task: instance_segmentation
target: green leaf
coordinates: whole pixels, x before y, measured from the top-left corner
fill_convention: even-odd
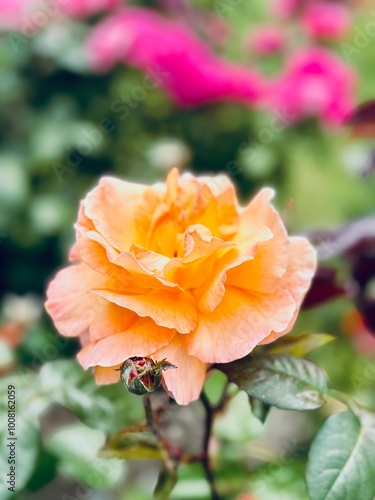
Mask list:
[[[142,426],[131,426],[109,437],[105,445],[100,452],[100,455],[106,457],[112,457],[129,460],[134,459],[162,459],[163,457],[155,437],[152,433]]]
[[[308,460],[306,476],[307,485],[311,500],[372,500],[375,496],[375,414],[362,409],[357,416],[348,411],[337,413],[327,419],[318,433],[311,447]]]
[[[249,396],[249,401],[251,408],[252,413],[260,422],[265,423],[267,417],[269,413],[270,407],[269,405],[263,403],[263,402],[256,398]]]
[[[337,338],[328,334],[306,333],[296,336],[286,336],[272,344],[269,352],[273,354],[288,354],[301,357],[318,348],[331,342]]]
[[[311,362],[300,358],[288,355],[270,355],[257,357],[247,357],[228,364],[216,365],[216,367],[228,375],[229,380],[236,384],[250,396],[258,399],[267,405],[275,406],[279,408],[293,410],[311,410],[321,407],[325,402],[322,396],[327,390],[327,380],[322,370]]]
[[[154,500],[169,500],[171,493],[177,482],[178,477],[176,472],[168,471],[167,469],[163,468],[160,472],[153,496]]]
[[[37,425],[32,419],[28,419],[27,416],[16,414],[16,438],[14,447],[16,463],[16,485],[15,490],[20,491],[23,489],[33,473],[37,459],[39,443],[39,429]],[[8,463],[11,448],[9,446],[14,441],[8,438],[8,434],[4,432],[0,434],[3,445],[0,455],[0,471],[6,482],[8,479],[7,474],[9,474],[12,463]],[[9,485],[7,483],[1,498],[5,499],[11,497],[15,494],[7,489]]]
[[[48,438],[45,444],[46,449],[59,459],[58,467],[61,472],[75,478],[81,482],[93,488],[109,488],[116,484],[122,476],[124,468],[124,463],[119,460],[109,460],[98,457],[98,453],[105,440],[105,436],[103,432],[89,428],[81,423],[76,423],[65,427],[61,427]]]
[[[131,394],[125,389],[122,383],[100,386],[95,383],[95,379],[90,371],[84,371],[80,366],[77,361],[73,360],[58,360],[45,364],[39,373],[39,388],[50,402],[56,402],[67,408],[89,427],[101,430],[107,435],[115,432],[127,425],[131,425],[143,417],[144,413],[143,407],[138,397]]]

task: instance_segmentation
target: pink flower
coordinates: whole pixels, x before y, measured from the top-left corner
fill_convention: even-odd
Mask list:
[[[302,0],[272,0],[271,5],[271,13],[275,14],[279,17],[285,19],[290,17],[294,15],[300,6]]]
[[[289,122],[294,122],[309,116],[315,116],[321,118],[328,124],[341,124],[354,107],[353,92],[356,80],[354,71],[330,52],[323,48],[311,47],[294,54],[289,61],[284,72],[275,82],[271,93],[270,102],[289,116]]]
[[[103,11],[114,8],[124,1],[122,0],[69,0],[61,3],[61,11],[65,14],[72,17],[85,17]]]
[[[318,39],[335,40],[343,37],[348,33],[350,26],[350,16],[348,8],[344,5],[327,1],[329,2],[317,2],[308,5],[302,15],[301,23],[309,35]]]
[[[33,32],[34,32],[50,23],[55,17],[62,13],[68,16],[77,17],[84,17],[106,10],[113,8],[124,2],[124,0],[49,0],[0,0],[0,31],[11,30],[25,32],[26,37],[30,32],[30,26]]]
[[[265,94],[265,81],[257,72],[238,66],[220,58],[182,22],[163,18],[155,12],[139,8],[130,8],[117,13],[97,25],[93,30],[88,41],[88,49],[93,67],[100,71],[107,71],[116,63],[120,61],[136,67],[145,72],[158,84],[165,88],[177,103],[184,106],[190,106],[218,100],[231,100],[253,104],[258,102]]]
[[[275,26],[269,26],[258,26],[253,29],[249,35],[247,42],[248,47],[257,54],[264,55],[275,53],[282,51],[284,47],[286,42],[285,37],[283,31],[279,28]]]
[[[0,0],[0,31],[11,30],[21,30],[22,24],[25,20],[25,18],[35,12],[37,8],[37,0]]]

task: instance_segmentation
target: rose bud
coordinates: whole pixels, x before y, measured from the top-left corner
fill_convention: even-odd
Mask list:
[[[160,386],[162,378],[162,371],[169,369],[177,367],[169,363],[165,359],[159,362],[154,362],[151,358],[139,357],[133,357],[126,360],[120,367],[121,379],[130,392],[137,395],[143,395],[154,391]]]

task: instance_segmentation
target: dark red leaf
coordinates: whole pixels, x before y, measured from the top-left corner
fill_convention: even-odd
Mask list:
[[[305,298],[302,306],[305,310],[319,305],[328,301],[345,295],[345,288],[342,286],[336,283],[336,272],[333,268],[319,267],[315,275],[311,286]]]
[[[364,103],[357,107],[346,122],[352,126],[352,137],[375,137],[375,100],[371,100]]]

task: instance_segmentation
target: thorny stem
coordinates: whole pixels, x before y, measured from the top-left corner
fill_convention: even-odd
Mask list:
[[[175,461],[172,457],[168,446],[166,442],[160,432],[155,420],[151,404],[150,394],[143,395],[143,403],[145,411],[147,424],[154,435],[160,447],[163,457],[166,469],[171,473],[174,474],[176,469],[176,465]]]

